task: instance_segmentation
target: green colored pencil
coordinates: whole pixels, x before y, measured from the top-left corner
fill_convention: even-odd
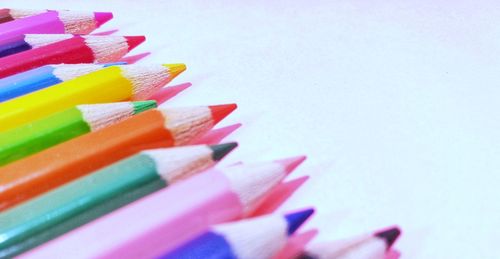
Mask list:
[[[137,102],[126,102],[102,104],[81,105],[53,114],[49,116],[25,125],[0,133],[0,166],[9,163],[53,146],[89,132],[98,130],[146,110],[157,107],[156,101],[139,101]]]
[[[211,146],[199,145],[160,149],[147,150],[115,163],[45,194],[21,204],[0,214],[0,258],[14,256],[50,240],[88,222],[136,200],[155,191],[163,188],[179,180],[200,172],[212,166],[237,146],[236,142]]]

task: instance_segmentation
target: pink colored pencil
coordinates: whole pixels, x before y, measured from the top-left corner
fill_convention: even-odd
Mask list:
[[[306,157],[299,157],[258,164],[233,166],[222,169],[213,169],[201,174],[194,176],[167,189],[162,190],[120,209],[97,220],[58,238],[24,255],[27,258],[58,258],[63,257],[78,258],[153,258],[167,252],[205,230],[208,226],[241,218],[249,213],[261,202],[263,197],[289,173],[295,169]]]
[[[55,33],[70,34],[88,34],[109,20],[113,17],[112,13],[106,12],[87,12],[65,11],[50,11],[40,14],[19,19],[9,22],[0,24],[0,41],[24,34],[36,33],[41,34],[51,34]]]

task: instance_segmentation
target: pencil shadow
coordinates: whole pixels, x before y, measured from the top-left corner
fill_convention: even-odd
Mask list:
[[[133,64],[137,62],[150,55],[152,53],[150,52],[144,52],[139,54],[125,57],[121,59],[120,58],[120,62],[126,62],[128,64]]]

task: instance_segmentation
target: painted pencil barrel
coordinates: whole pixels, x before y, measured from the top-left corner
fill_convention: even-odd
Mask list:
[[[141,102],[103,104],[93,105],[85,105],[74,107],[28,124],[23,125],[0,134],[0,166],[20,159],[89,132],[111,125],[146,110],[151,109],[156,107],[156,101],[145,101]]]
[[[120,162],[117,166],[98,171],[98,177],[91,177],[70,185],[71,188],[64,188],[53,193],[48,193],[48,196],[36,200],[26,206],[21,205],[0,215],[0,219],[4,222],[0,228],[0,234],[11,237],[0,243],[0,257],[11,257],[47,241],[113,210],[166,186],[168,184],[155,173],[155,165],[152,159],[144,155],[138,155]],[[123,189],[131,189],[135,186],[140,186],[129,193],[123,193]],[[23,222],[25,224],[15,224],[20,222],[19,218],[30,219]],[[49,211],[55,208],[54,204],[60,206],[58,211]],[[84,198],[79,200],[74,200],[75,196]],[[39,214],[38,217],[29,217],[34,214]],[[85,195],[90,192],[94,195]]]
[[[131,100],[143,100],[148,98],[160,88],[169,82],[185,69],[183,64],[175,64],[171,65],[138,65],[116,66],[108,67],[86,75],[19,97],[0,104],[0,132],[17,127],[34,120],[42,118],[56,112],[81,104],[89,104],[124,101]]]
[[[98,70],[113,65],[125,65],[125,62],[116,62],[102,65],[92,64],[77,64],[55,65],[47,65],[20,73],[1,79],[0,80],[0,102],[6,101],[39,90],[55,85]],[[69,70],[69,73],[64,71]]]
[[[24,35],[19,35],[8,39],[6,39],[0,42],[0,57],[3,57],[11,55],[23,51],[32,49],[32,46],[28,44],[28,43],[24,41]]]
[[[173,183],[182,178],[201,171],[213,165],[235,147],[236,143],[229,143],[209,147],[204,145],[146,151],[125,159],[45,194],[39,197],[5,212],[0,215],[0,221],[6,223],[0,226],[0,234],[9,237],[0,242],[0,257],[7,256],[14,256],[37,245],[47,241],[140,198]],[[155,152],[160,155],[156,156],[147,152]]]
[[[207,132],[219,121],[235,109],[235,104],[204,107],[191,107],[172,109],[165,108],[161,110],[150,110],[100,130],[83,135],[71,140],[9,164],[0,168],[0,211],[6,209],[89,173],[145,149],[186,145],[190,143],[193,139]]]
[[[87,63],[94,63],[94,53],[89,47],[85,45],[85,40],[81,37],[75,37],[61,42],[59,43],[64,44],[64,49],[58,44],[53,44],[8,56],[0,58],[0,79],[17,73],[22,72],[38,67],[51,64],[57,64],[64,63],[68,64]]]

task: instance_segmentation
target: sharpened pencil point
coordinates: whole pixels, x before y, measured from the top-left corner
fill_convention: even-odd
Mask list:
[[[278,160],[276,161],[284,166],[287,174],[291,173],[293,171],[301,164],[305,161],[307,157],[305,156],[296,156],[298,157],[294,157]]]
[[[388,249],[390,249],[397,239],[401,233],[401,230],[398,228],[400,227],[393,227],[388,229],[377,232],[375,235],[376,236],[382,239],[386,242],[387,248]]]
[[[235,142],[229,142],[231,143],[226,143],[215,145],[210,146],[213,152],[212,157],[214,161],[219,161],[223,158],[235,148],[239,145]]]
[[[222,104],[224,105],[219,105],[209,106],[209,107],[211,111],[213,120],[215,125],[227,116],[238,107],[237,106],[236,104]]]
[[[124,37],[126,40],[129,47],[128,49],[129,51],[133,49],[145,41],[145,36],[124,36]]]
[[[305,209],[297,212],[286,214],[285,217],[287,221],[288,225],[288,235],[292,235],[310,216],[314,213],[314,208],[309,208],[311,209]]]
[[[186,65],[181,63],[177,63],[179,64],[163,64],[163,66],[168,68],[170,75],[170,80],[174,79],[176,77],[181,73],[186,70]]]
[[[99,27],[113,18],[113,14],[110,12],[95,12],[94,15],[96,23],[96,27]]]
[[[142,101],[132,102],[133,108],[133,114],[137,114],[150,109],[158,107],[157,106],[157,102],[153,100],[145,100],[147,101]]]

